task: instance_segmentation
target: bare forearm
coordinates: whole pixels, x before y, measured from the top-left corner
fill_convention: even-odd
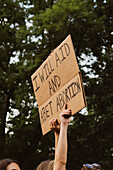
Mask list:
[[[58,143],[55,155],[55,162],[58,163],[58,162],[63,165],[66,165],[67,157],[67,129],[68,125],[66,124],[61,124],[60,134]]]
[[[68,125],[71,120],[70,118],[71,114],[71,110],[66,107],[68,105],[65,105],[63,112],[59,115],[61,123],[60,126],[60,133],[58,142],[57,147],[55,152],[55,156],[54,169],[52,170],[65,170],[67,159],[67,131]]]
[[[59,137],[59,133],[55,133],[57,132],[53,133],[55,134],[55,151],[56,151],[58,143]]]

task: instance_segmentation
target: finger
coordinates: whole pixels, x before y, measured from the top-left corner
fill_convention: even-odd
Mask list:
[[[49,123],[51,123],[54,119],[54,118],[50,120]]]
[[[51,122],[49,126],[50,128],[51,129],[52,129],[52,125]]]
[[[56,120],[55,118],[54,118],[49,121],[50,124]]]
[[[56,118],[56,121],[57,125],[61,125],[60,124]]]
[[[50,120],[49,123],[50,129],[51,129],[55,128],[52,126],[54,126],[54,122],[55,118],[54,118]]]
[[[51,130],[55,130],[53,129],[55,128],[53,123],[51,123],[50,128]]]
[[[71,112],[71,110],[65,110],[60,114],[70,114]]]
[[[72,112],[71,109],[69,109],[67,110],[71,112],[70,113],[72,116]]]
[[[69,119],[71,116],[71,114],[64,114],[63,116],[64,118]]]
[[[52,123],[53,128],[55,128],[57,126],[56,121],[56,119],[54,119],[54,121]]]
[[[54,123],[54,124],[56,128],[57,124],[56,119]]]
[[[67,109],[67,104],[65,104],[64,109]]]
[[[64,116],[63,117],[68,119],[71,115],[71,110],[64,110],[60,115],[60,116]]]
[[[57,121],[55,117],[52,122],[53,122],[55,125]]]
[[[49,121],[49,126],[53,125],[52,124],[52,121]]]

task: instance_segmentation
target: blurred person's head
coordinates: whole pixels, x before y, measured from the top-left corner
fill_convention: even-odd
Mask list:
[[[94,170],[103,170],[103,169],[100,164],[96,163],[93,163],[92,165]]]
[[[1,159],[0,162],[0,170],[21,170],[19,165],[17,161],[16,160],[8,159]]]
[[[34,169],[36,170],[53,170],[54,164],[54,160],[47,160],[42,162],[38,165],[39,166]]]
[[[93,170],[93,166],[90,164],[83,164],[83,166],[81,170]]]
[[[83,166],[81,170],[103,170],[103,169],[100,164],[96,163],[92,163],[94,164],[83,164]]]

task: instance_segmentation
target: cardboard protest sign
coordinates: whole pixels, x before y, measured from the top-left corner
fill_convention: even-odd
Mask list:
[[[86,106],[86,102],[84,92],[83,86],[80,73],[75,54],[70,34],[49,56],[43,63],[36,71],[32,76],[31,75],[34,91],[39,108],[40,120],[42,128],[43,135],[47,133],[50,129],[49,128],[49,121],[54,117],[56,117],[59,121],[59,115],[62,111],[63,110],[63,106],[67,103],[69,107],[72,111],[72,114],[74,114]]]

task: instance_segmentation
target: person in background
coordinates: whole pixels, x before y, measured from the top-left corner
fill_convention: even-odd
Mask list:
[[[93,163],[92,165],[94,170],[103,170],[103,169],[100,164],[96,163]]]
[[[51,161],[52,160],[48,160],[44,161],[40,164],[39,165],[35,170],[66,170],[67,154],[67,133],[68,125],[71,120],[71,110],[69,109],[67,109],[67,105],[65,105],[63,112],[59,115],[61,124],[58,123],[57,119],[53,118],[50,122],[50,129],[54,131],[55,135],[55,159]]]
[[[93,166],[90,164],[83,164],[83,166],[81,170],[93,170]]]
[[[0,162],[0,170],[21,170],[20,166],[16,160],[8,159],[1,159]]]
[[[81,170],[103,170],[103,169],[100,164],[94,163],[92,164],[83,164],[83,166]]]

